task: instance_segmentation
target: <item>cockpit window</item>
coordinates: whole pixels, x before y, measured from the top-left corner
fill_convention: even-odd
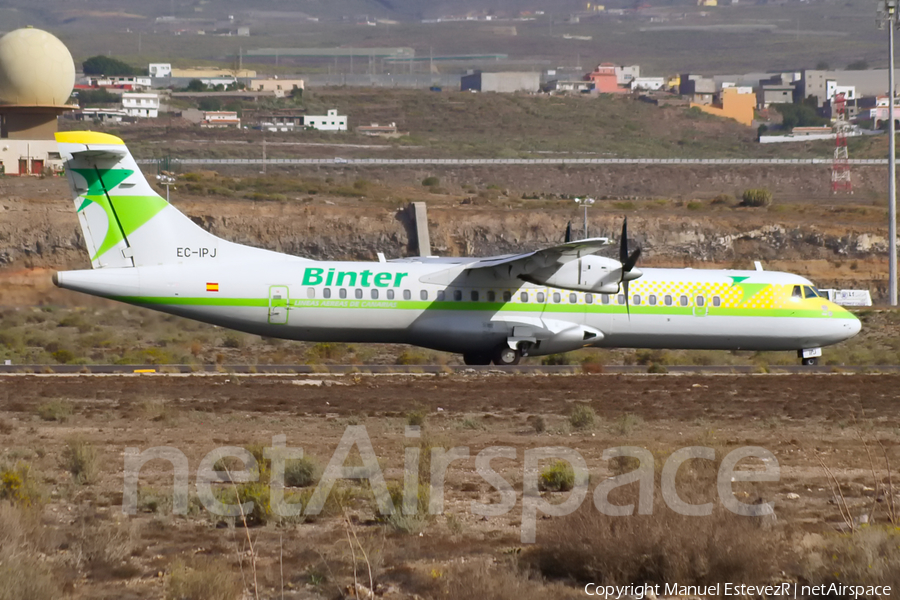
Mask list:
[[[815,298],[822,297],[818,291],[815,287],[809,286],[804,286],[804,298]]]
[[[801,286],[797,285],[793,286],[791,297],[794,298],[799,299],[803,297]]]

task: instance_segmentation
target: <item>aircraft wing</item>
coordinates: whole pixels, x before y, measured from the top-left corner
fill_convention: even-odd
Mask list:
[[[596,253],[609,244],[608,238],[591,238],[582,240],[570,242],[523,254],[502,256],[480,259],[465,265],[466,270],[507,267],[509,274],[526,275],[534,271],[545,269],[549,267],[560,266],[571,261]]]

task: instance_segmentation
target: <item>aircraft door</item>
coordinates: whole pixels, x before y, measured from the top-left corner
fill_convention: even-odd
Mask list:
[[[287,324],[288,320],[289,288],[286,286],[270,286],[269,291],[269,298],[268,321],[271,324]]]

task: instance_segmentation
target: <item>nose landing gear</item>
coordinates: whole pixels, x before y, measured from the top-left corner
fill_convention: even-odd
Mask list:
[[[822,352],[821,348],[812,348],[810,349],[804,349],[798,350],[798,357],[801,358],[801,364],[805,366],[814,366],[818,364],[818,359],[822,356]]]

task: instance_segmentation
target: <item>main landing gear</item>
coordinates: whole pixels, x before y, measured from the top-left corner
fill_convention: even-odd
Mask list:
[[[511,366],[519,364],[523,354],[522,350],[511,348],[505,344],[492,352],[488,353],[482,353],[476,352],[463,354],[464,363],[471,366],[488,365],[492,363],[499,366]]]

